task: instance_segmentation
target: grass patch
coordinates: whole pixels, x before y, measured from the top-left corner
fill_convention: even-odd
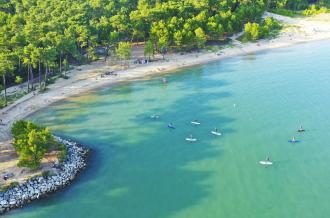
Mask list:
[[[60,163],[64,162],[66,158],[68,153],[67,148],[65,145],[61,144],[59,144],[58,147],[59,152],[58,153],[58,158]]]
[[[204,48],[208,51],[215,52],[220,50],[221,48],[221,46],[215,45],[209,45]]]
[[[51,172],[47,170],[48,171],[43,171],[41,174],[42,177],[47,178],[53,174]]]
[[[273,9],[269,10],[270,12],[284,16],[293,17],[298,17],[303,15],[302,12],[303,11],[294,11],[282,8],[275,8],[277,9]]]
[[[16,186],[20,184],[17,182],[11,182],[10,184],[2,186],[1,188],[0,186],[0,192],[5,192],[12,188],[16,187]]]
[[[15,94],[7,95],[7,105],[9,105],[16,101],[17,100],[21,98],[27,94],[27,91],[22,91],[20,92],[15,92]],[[5,107],[5,101],[4,96],[1,96],[0,99],[0,109]]]

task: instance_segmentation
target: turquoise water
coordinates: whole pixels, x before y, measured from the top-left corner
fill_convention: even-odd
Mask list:
[[[43,201],[35,202],[26,208],[15,211],[6,216],[15,218],[60,217],[168,218],[279,218],[322,218],[330,214],[330,149],[329,144],[330,110],[330,45],[329,40],[227,59],[184,70],[166,76],[169,82],[165,86],[158,77],[145,81],[133,82],[105,88],[60,102],[33,115],[32,119],[51,128],[57,134],[78,140],[92,149],[88,168],[73,185]],[[275,164],[266,168],[257,163],[269,155]],[[215,126],[224,133],[221,137],[212,136],[210,132]],[[189,143],[184,140],[190,133],[199,140],[195,143]],[[286,141],[295,135],[302,143],[290,144]],[[295,133],[301,123],[308,130],[302,134]],[[162,115],[160,120],[151,120],[149,116],[155,113]],[[203,124],[194,127],[189,123],[196,118]],[[171,131],[165,126],[172,121],[177,128]]]

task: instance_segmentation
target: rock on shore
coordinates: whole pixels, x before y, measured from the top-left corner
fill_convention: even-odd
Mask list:
[[[46,196],[46,195],[61,189],[70,183],[76,176],[86,165],[86,158],[88,153],[87,149],[76,143],[71,141],[62,139],[58,137],[55,137],[57,141],[65,145],[68,151],[66,159],[61,163],[57,165],[58,170],[56,174],[45,177],[42,176],[31,179],[10,189],[5,192],[0,192],[0,215],[12,209],[16,208],[21,207],[34,200],[39,199]]]

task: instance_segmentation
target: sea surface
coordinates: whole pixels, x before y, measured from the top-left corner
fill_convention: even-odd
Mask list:
[[[329,216],[330,186],[330,41],[321,41],[253,54],[249,54],[206,64],[165,75],[168,83],[164,85],[160,76],[141,81],[129,82],[114,86],[110,86],[61,101],[34,114],[30,119],[49,127],[58,135],[76,140],[92,149],[87,168],[72,185],[46,199],[35,202],[24,208],[10,212],[6,218],[87,218],[91,217],[106,218],[290,218],[323,218]],[[268,156],[274,165],[266,167],[258,164]],[[194,143],[184,140],[191,134],[198,140]],[[215,136],[210,133],[217,127],[223,136]],[[288,142],[294,135],[301,142],[293,144]],[[195,126],[189,123],[196,118],[202,125]],[[296,132],[301,124],[307,130],[303,133]],[[152,114],[160,114],[160,119],[150,119]],[[173,123],[176,129],[168,129],[168,123]]]

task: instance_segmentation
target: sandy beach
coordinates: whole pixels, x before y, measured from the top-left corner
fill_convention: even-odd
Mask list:
[[[9,106],[0,110],[0,118],[4,122],[0,127],[0,148],[8,148],[8,144],[11,138],[10,133],[10,127],[15,120],[22,119],[35,112],[59,100],[104,86],[108,86],[122,82],[147,78],[153,75],[165,73],[181,68],[205,63],[238,55],[242,55],[272,49],[293,45],[299,43],[330,39],[330,14],[321,14],[313,17],[303,18],[290,18],[272,14],[266,12],[266,16],[271,16],[285,23],[285,27],[277,38],[268,40],[263,40],[253,43],[241,43],[233,38],[233,45],[216,52],[191,53],[182,55],[176,54],[170,54],[166,56],[167,60],[138,65],[131,65],[128,69],[122,70],[115,70],[118,75],[101,77],[102,73],[114,70],[113,66],[103,61],[94,62],[94,63],[77,67],[71,71],[67,80],[61,79],[57,80],[55,84],[50,85],[45,93],[37,94],[30,93]]]

